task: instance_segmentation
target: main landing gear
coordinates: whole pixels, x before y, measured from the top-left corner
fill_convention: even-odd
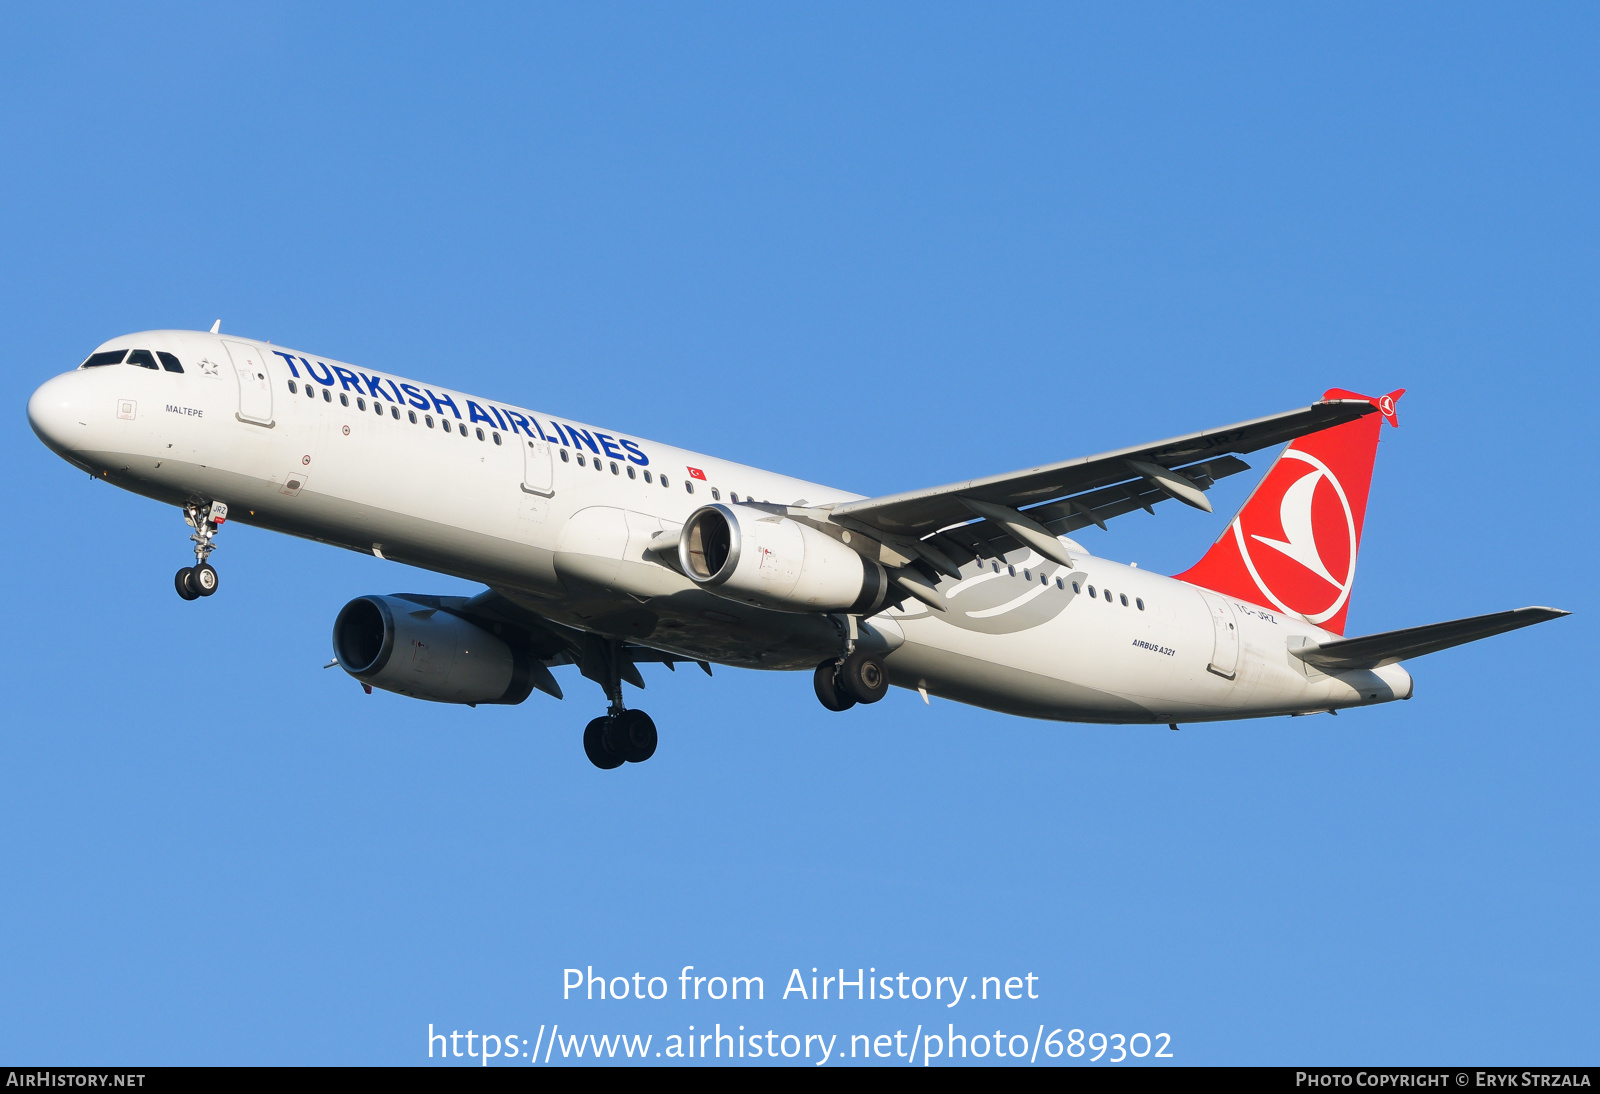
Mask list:
[[[652,719],[643,710],[615,710],[590,722],[584,731],[583,742],[585,753],[595,766],[603,770],[615,769],[626,762],[642,763],[654,754],[658,741],[658,734]]]
[[[842,657],[821,662],[814,672],[814,685],[817,696],[825,708],[837,712],[846,710],[858,703],[869,704],[879,701],[888,692],[889,680],[883,661],[873,652],[858,646],[859,629],[856,617],[846,616],[843,621],[846,654]]]
[[[823,706],[832,711],[838,712],[846,710],[859,703],[868,704],[877,702],[886,695],[888,687],[888,674],[881,660],[867,651],[859,649],[842,659],[823,661],[817,667],[814,674],[815,691]]]
[[[176,591],[181,598],[190,601],[215,593],[219,585],[218,572],[208,564],[209,555],[218,548],[212,541],[225,521],[228,509],[226,503],[215,501],[203,507],[191,502],[184,507],[185,521],[196,531],[190,537],[195,546],[196,566],[179,569],[174,578]]]
[[[608,713],[591,721],[584,730],[583,744],[586,755],[597,768],[610,771],[626,763],[641,763],[652,757],[657,748],[658,734],[653,720],[643,711],[626,709],[620,687],[625,675],[641,688],[643,683],[620,641],[604,639],[591,635],[586,638],[580,665],[581,673],[603,685],[609,702]]]

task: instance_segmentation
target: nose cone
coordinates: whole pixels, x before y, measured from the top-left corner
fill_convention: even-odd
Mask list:
[[[88,384],[80,372],[75,371],[56,376],[39,387],[29,399],[28,416],[31,427],[44,443],[59,454],[66,455],[79,449],[88,430],[89,414],[89,399]]]

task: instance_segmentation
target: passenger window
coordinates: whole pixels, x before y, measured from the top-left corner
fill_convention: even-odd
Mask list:
[[[1088,587],[1088,594],[1090,598],[1096,598],[1097,596],[1096,590],[1094,586],[1090,585]]]
[[[1140,598],[1136,598],[1136,605],[1138,610],[1143,611],[1145,610],[1145,606],[1144,601]]]
[[[1059,577],[1055,578],[1055,583],[1058,590],[1064,590],[1065,586],[1063,580]]]
[[[1047,586],[1049,583],[1049,579],[1047,575],[1041,574],[1041,584]]]
[[[669,488],[670,484],[667,476],[663,475],[659,480],[661,485],[665,488]]]
[[[1103,590],[1104,598],[1108,603],[1112,601],[1112,591],[1108,589]]]
[[[1129,602],[1128,597],[1124,594],[1119,594],[1120,602],[1122,606],[1129,606]]]
[[[1000,569],[998,561],[994,561],[991,565],[994,573],[998,574],[1000,571]]]
[[[324,388],[322,392],[322,397],[325,402],[331,403],[332,399],[330,389]]]
[[[348,395],[342,392],[339,397],[342,406],[349,407],[349,402]]]
[[[365,412],[367,408],[366,403],[364,398],[358,397],[357,402],[358,411]]]
[[[178,358],[174,355],[170,353],[162,351],[157,351],[157,355],[166,371],[181,374],[184,370]]]
[[[427,427],[431,429],[434,428],[435,423],[431,415],[424,415],[424,421]]]
[[[594,467],[597,472],[602,472],[604,468],[602,462],[597,458],[592,461]]]
[[[563,462],[569,462],[569,454],[567,448],[562,448],[560,451],[560,457]]]
[[[685,480],[686,493],[694,494],[694,484],[692,480]]]
[[[450,433],[452,429],[450,421],[446,419],[441,419],[441,427],[446,433]]]
[[[476,436],[478,440],[483,441],[485,438],[484,430],[480,427],[476,428]]]
[[[1078,582],[1072,582],[1072,588],[1075,594],[1081,593],[1081,589]]]
[[[634,466],[630,464],[626,467],[627,476],[631,479],[635,479],[636,475]]]
[[[1024,576],[1025,580],[1031,582],[1031,569],[1024,569]]]
[[[418,419],[415,411],[408,411],[408,417],[411,424],[417,424]]]
[[[142,349],[135,349],[129,353],[125,363],[135,365],[153,370],[159,370],[159,367],[150,351]]]
[[[502,443],[501,435],[497,432],[492,432],[492,439],[494,444],[499,445]]]
[[[80,368],[90,368],[123,363],[122,362],[128,351],[124,350],[106,351],[93,354],[86,359]]]
[[[383,416],[385,412],[383,405],[374,400],[373,405],[373,409],[378,416]]]
[[[713,487],[711,490],[713,500],[720,501],[721,499],[720,492],[718,488]]]
[[[390,409],[391,416],[396,420],[398,420],[400,416],[400,411],[398,406],[392,406]]]
[[[653,482],[652,472],[646,470],[642,472],[644,481],[648,484]]]
[[[580,451],[575,453],[577,465],[581,467],[587,466],[584,454]]]
[[[305,386],[305,391],[308,397],[314,399],[317,395],[309,382]]]
[[[614,461],[609,464],[610,471],[614,476],[620,474],[620,470],[617,464]]]
[[[288,382],[288,389],[291,394],[298,394],[298,387],[295,381],[291,379]]]
[[[1008,576],[1016,577],[1016,571],[1014,565],[1007,565]]]
[[[730,501],[735,504],[739,503],[739,495],[735,492],[730,492]]]

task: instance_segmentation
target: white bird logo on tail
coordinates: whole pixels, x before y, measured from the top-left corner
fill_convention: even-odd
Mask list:
[[[1249,573],[1263,593],[1279,609],[1319,624],[1336,615],[1348,599],[1356,565],[1358,543],[1353,512],[1343,486],[1327,465],[1313,455],[1290,448],[1281,458],[1299,460],[1311,465],[1313,469],[1289,485],[1280,502],[1279,515],[1285,539],[1277,540],[1253,533],[1248,537],[1283,554],[1333,586],[1339,593],[1333,604],[1320,612],[1307,612],[1289,605],[1270,588],[1255,565],[1239,518],[1232,523],[1235,539]],[[1312,506],[1317,485],[1324,479],[1333,487],[1343,508],[1348,536],[1348,568],[1343,580],[1331,574],[1318,549]]]
[[[1325,475],[1325,470],[1315,469],[1295,481],[1285,492],[1280,505],[1280,519],[1287,539],[1280,541],[1252,533],[1250,538],[1277,550],[1299,563],[1336,587],[1342,589],[1345,585],[1327,570],[1318,550],[1312,516],[1312,502],[1316,487]]]

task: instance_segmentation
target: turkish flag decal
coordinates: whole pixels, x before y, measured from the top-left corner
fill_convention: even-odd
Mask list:
[[[691,477],[702,481],[706,481],[706,475],[702,470],[694,467],[687,467],[687,470]]]

